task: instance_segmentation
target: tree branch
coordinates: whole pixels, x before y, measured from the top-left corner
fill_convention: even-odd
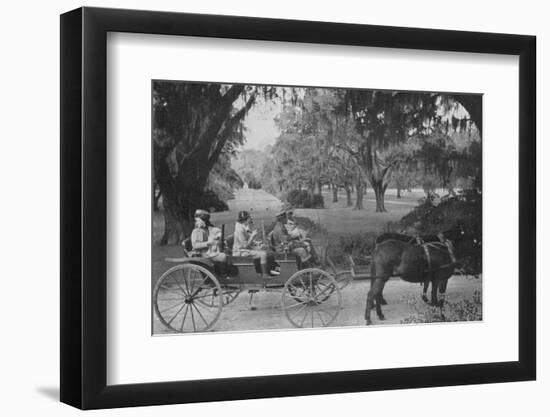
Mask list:
[[[244,85],[232,85],[229,89],[223,96],[219,105],[215,110],[212,110],[211,118],[207,123],[207,128],[202,134],[198,136],[192,149],[188,152],[184,153],[181,163],[191,160],[197,155],[207,149],[210,149],[218,136],[218,132],[222,127],[226,119],[232,108],[233,103],[244,90]],[[216,85],[219,91],[220,85]],[[208,94],[212,94],[212,90],[210,90]]]
[[[336,144],[335,147],[343,150],[352,156],[356,157],[360,154],[359,153],[358,151],[354,151],[351,147],[341,144]]]
[[[226,143],[228,138],[233,131],[237,125],[245,116],[254,103],[255,101],[256,95],[253,93],[243,108],[240,109],[225,125],[221,133],[217,135],[218,139],[218,142],[215,147],[208,160],[208,166],[210,170],[216,162]]]

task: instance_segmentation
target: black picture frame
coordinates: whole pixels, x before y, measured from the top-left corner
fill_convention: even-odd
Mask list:
[[[61,401],[79,408],[88,409],[292,396],[532,380],[536,378],[536,157],[536,38],[532,36],[287,20],[95,8],[84,7],[61,15],[61,312]],[[120,32],[311,43],[514,55],[519,56],[519,291],[519,361],[508,362],[266,376],[108,386],[106,382],[107,368],[106,258],[107,218],[107,172],[106,49],[108,32]]]

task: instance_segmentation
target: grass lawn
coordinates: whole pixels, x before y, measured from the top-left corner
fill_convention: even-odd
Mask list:
[[[319,223],[331,234],[345,234],[368,231],[379,233],[383,230],[385,224],[390,221],[398,221],[418,204],[418,200],[424,196],[424,192],[420,189],[402,193],[402,198],[397,199],[395,190],[388,190],[385,199],[387,213],[375,213],[376,202],[372,190],[364,196],[364,210],[356,210],[351,207],[346,207],[346,196],[344,191],[339,192],[339,200],[336,204],[332,202],[332,194],[329,190],[323,193],[325,204],[325,209],[294,209],[295,215],[309,218],[313,221]],[[235,199],[228,201],[229,211],[212,213],[212,222],[218,226],[225,224],[227,234],[233,233],[234,225],[238,211],[246,210],[252,213],[257,227],[261,229],[262,222],[266,225],[271,224],[275,219],[275,215],[282,207],[281,201],[272,195],[262,190],[241,189],[235,192]],[[162,211],[153,214],[153,242],[159,242],[163,232],[163,220]]]

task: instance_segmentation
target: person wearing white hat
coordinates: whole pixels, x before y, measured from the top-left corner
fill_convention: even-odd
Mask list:
[[[226,254],[221,251],[221,230],[213,225],[210,221],[210,214],[206,210],[198,209],[195,213],[195,228],[191,234],[191,243],[193,250],[199,253],[202,257],[211,259],[218,267],[220,271],[220,275],[225,275],[226,271],[227,258]]]

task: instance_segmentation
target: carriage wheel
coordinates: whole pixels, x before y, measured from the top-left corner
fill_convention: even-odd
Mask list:
[[[297,272],[288,279],[282,291],[282,307],[287,318],[293,326],[301,328],[308,327],[326,327],[333,323],[340,311],[342,303],[340,290],[337,282],[330,274],[322,270],[314,268],[309,268]]]
[[[222,289],[216,277],[204,267],[193,264],[186,263],[175,266],[164,273],[159,279],[153,291],[153,303],[155,312],[162,324],[171,330],[179,333],[202,332],[212,329],[220,316],[223,307],[222,296]]]
[[[230,285],[222,285],[221,290],[223,306],[226,306],[236,300],[241,291],[240,286]],[[198,300],[198,302],[207,306],[216,306],[220,299],[217,295],[219,294],[217,290],[213,292],[211,297],[203,298]]]

